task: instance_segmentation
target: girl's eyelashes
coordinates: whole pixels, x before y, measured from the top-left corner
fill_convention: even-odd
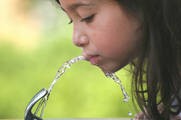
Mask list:
[[[87,17],[83,18],[81,18],[80,22],[84,22],[88,23],[92,22],[93,19],[95,15],[94,14]],[[68,23],[68,24],[72,24],[73,22],[73,20],[71,18],[69,22]]]
[[[81,19],[81,20],[79,21],[88,23],[92,22],[93,19],[95,15],[94,14],[87,17]]]

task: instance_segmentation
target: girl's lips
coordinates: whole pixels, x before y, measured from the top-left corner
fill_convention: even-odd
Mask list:
[[[96,65],[98,64],[99,58],[98,57],[100,56],[96,55],[93,55],[95,56],[89,56],[88,60],[89,60],[91,64]]]
[[[98,63],[100,60],[99,61],[100,57],[98,54],[92,53],[88,53],[85,51],[83,51],[82,55],[84,56],[86,60],[90,62],[90,63],[94,65],[98,65]]]

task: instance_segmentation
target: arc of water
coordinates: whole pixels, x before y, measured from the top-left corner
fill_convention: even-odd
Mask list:
[[[76,57],[64,63],[58,70],[55,77],[50,86],[48,90],[49,95],[52,90],[55,84],[58,80],[66,71],[66,69],[71,67],[71,65],[81,60],[85,60],[86,59],[82,56],[77,56],[79,57]]]
[[[85,60],[86,59],[82,56],[78,56],[78,57],[73,58],[70,60],[64,63],[58,70],[55,77],[50,86],[48,90],[48,93],[49,95],[52,90],[55,84],[61,76],[65,73],[66,69],[71,67],[71,65],[81,60]],[[119,84],[124,97],[123,101],[126,102],[128,102],[129,98],[129,97],[122,84],[120,79],[113,73],[106,73],[106,75],[105,73],[106,77],[110,77],[112,79],[118,84]]]
[[[73,58],[70,60],[64,63],[58,70],[55,77],[52,82],[48,90],[47,89],[48,93],[43,99],[42,97],[42,102],[40,102],[35,113],[36,115],[40,109],[41,108],[42,108],[40,114],[41,112],[40,117],[41,118],[42,118],[44,111],[44,109],[46,105],[46,103],[50,94],[50,93],[52,90],[55,84],[62,75],[66,72],[67,68],[70,68],[72,64],[73,64],[81,60],[85,60],[86,59],[82,56],[78,56],[78,57]],[[129,97],[122,84],[120,79],[113,73],[106,73],[106,75],[105,73],[106,77],[110,77],[112,79],[118,84],[119,84],[122,92],[124,96],[124,97],[123,101],[126,102],[128,102],[129,98]]]

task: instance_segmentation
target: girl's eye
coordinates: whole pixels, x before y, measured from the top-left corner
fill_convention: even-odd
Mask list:
[[[92,22],[93,19],[95,15],[94,14],[87,17],[81,19],[81,20],[79,21],[88,23]]]
[[[93,19],[95,15],[94,14],[87,17],[81,19],[81,20],[79,21],[88,23],[92,22]],[[71,18],[69,22],[68,23],[68,24],[72,24],[73,22],[73,20]]]

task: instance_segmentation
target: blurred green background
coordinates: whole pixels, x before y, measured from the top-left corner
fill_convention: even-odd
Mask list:
[[[1,0],[0,3],[0,89],[0,118],[23,118],[26,106],[32,97],[42,88],[48,88],[54,77],[59,67],[66,61],[81,54],[80,49],[73,46],[71,40],[72,26],[68,24],[67,16],[50,0]],[[132,105],[125,104],[122,100],[123,98],[119,86],[109,79],[105,77],[103,73],[96,67],[85,61],[81,61],[81,62],[74,64],[61,78],[54,87],[45,110],[44,118],[105,118],[128,117],[128,110],[134,112]],[[130,73],[123,69],[117,73],[122,80],[123,84],[127,91],[130,91]]]

